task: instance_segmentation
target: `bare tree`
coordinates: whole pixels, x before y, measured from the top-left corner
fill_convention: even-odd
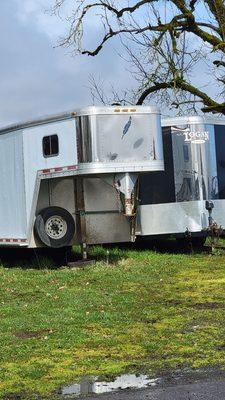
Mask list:
[[[127,60],[130,66],[130,70],[137,82],[137,89],[132,94],[132,100],[138,104],[142,104],[154,95],[163,103],[178,108],[183,105],[187,107],[200,107],[203,112],[213,112],[225,114],[225,103],[224,99],[225,89],[225,7],[224,0],[102,0],[56,0],[55,12],[59,13],[71,2],[72,6],[69,19],[69,32],[62,40],[60,44],[64,46],[71,46],[75,52],[94,57],[98,55],[107,43],[118,37],[126,50]],[[97,28],[96,39],[93,48],[88,48],[89,24],[91,19]],[[195,80],[196,73],[205,72],[205,84],[200,84]],[[94,80],[95,93],[102,98],[103,93]],[[117,101],[121,100],[117,95]]]

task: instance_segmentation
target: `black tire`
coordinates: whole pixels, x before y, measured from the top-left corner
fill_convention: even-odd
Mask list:
[[[71,214],[66,210],[60,207],[53,206],[43,209],[37,216],[35,222],[34,229],[36,236],[40,239],[42,243],[49,247],[54,248],[59,248],[64,247],[69,245],[74,235],[75,231],[75,225],[74,220]]]

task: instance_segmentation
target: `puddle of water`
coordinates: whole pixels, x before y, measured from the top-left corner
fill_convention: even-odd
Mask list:
[[[62,387],[60,393],[63,395],[71,395],[92,394],[100,394],[107,393],[119,390],[128,389],[128,388],[137,389],[146,388],[150,386],[155,386],[159,383],[160,379],[151,379],[146,375],[141,375],[137,376],[134,374],[128,374],[126,375],[122,375],[117,377],[114,381],[110,382],[98,381],[97,378],[88,380],[83,380],[78,384],[74,384],[67,386]]]
[[[149,386],[155,386],[157,383],[157,379],[149,379],[149,377],[144,375],[142,375],[138,376],[130,374],[132,375],[123,375],[116,378],[115,381],[111,382],[95,382],[93,385],[94,393],[99,394],[110,392],[120,389],[135,388],[145,388]]]
[[[82,393],[81,389],[81,385],[79,384],[73,384],[73,385],[62,387],[61,392],[60,390],[60,394],[65,395],[74,395],[85,394],[83,393]]]

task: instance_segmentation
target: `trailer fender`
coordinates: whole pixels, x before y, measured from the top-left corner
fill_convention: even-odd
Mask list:
[[[52,206],[54,207],[48,207],[44,209],[37,215],[34,226],[34,231],[36,235],[45,245],[49,247],[56,248],[64,247],[69,245],[74,235],[75,231],[75,225],[74,220],[71,214],[66,210],[60,207]]]

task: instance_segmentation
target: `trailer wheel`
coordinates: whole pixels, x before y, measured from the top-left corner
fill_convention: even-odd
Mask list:
[[[35,222],[34,229],[35,233],[42,243],[49,247],[56,248],[60,248],[69,245],[74,235],[75,231],[75,225],[74,220],[71,214],[66,210],[60,207],[49,207],[42,210],[37,216]]]

